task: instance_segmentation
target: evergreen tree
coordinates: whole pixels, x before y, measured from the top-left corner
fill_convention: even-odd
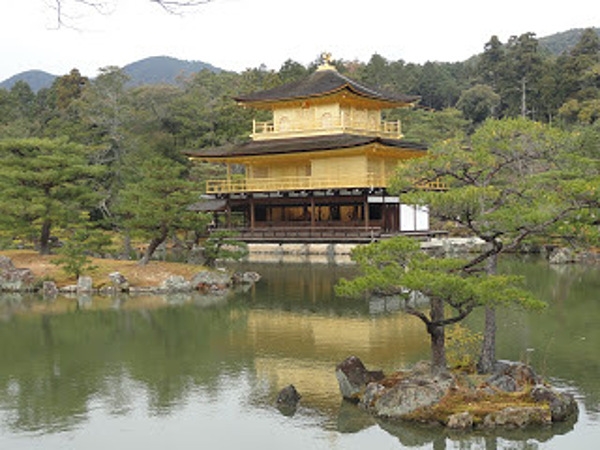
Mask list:
[[[495,274],[498,256],[503,252],[516,249],[527,239],[556,231],[559,224],[591,217],[580,212],[596,207],[600,193],[600,169],[598,159],[587,156],[578,151],[572,136],[524,118],[486,121],[466,143],[462,138],[441,142],[431,148],[429,157],[408,161],[400,168],[393,187],[395,191],[414,191],[402,201],[429,205],[433,215],[441,220],[452,222],[488,243],[488,250],[472,259],[464,266],[464,270],[484,270],[489,274]],[[495,316],[493,308],[488,308],[482,353],[479,365],[481,371],[489,372],[495,360]],[[447,185],[448,190],[441,192],[418,191],[413,187],[439,180]]]
[[[600,117],[600,39],[594,29],[587,29],[582,35],[575,47],[567,55],[560,58],[558,62],[561,74],[561,90],[557,92],[563,102],[559,112],[562,118],[570,122],[592,123]]]
[[[185,178],[186,167],[181,164],[160,156],[148,156],[138,162],[135,168],[130,180],[120,192],[117,206],[117,210],[121,217],[124,229],[133,236],[149,240],[143,256],[139,263],[143,265],[147,264],[157,248],[172,234],[178,231],[196,231],[205,229],[209,218],[190,211],[188,207],[198,200],[197,186]]]
[[[103,174],[103,168],[90,163],[89,152],[82,146],[63,139],[31,139],[0,140],[0,188],[3,194],[0,200],[0,227],[10,231],[15,238],[34,239],[39,246],[40,254],[50,254],[50,241],[53,228],[66,226],[84,220],[89,210],[95,206],[99,200],[97,179]]]
[[[475,124],[479,124],[489,117],[495,117],[497,113],[500,103],[500,97],[490,86],[478,84],[467,90],[463,91],[457,103],[457,108],[461,110],[466,118],[470,120]]]
[[[445,348],[445,327],[459,322],[466,318],[477,306],[518,305],[529,308],[541,308],[544,304],[527,291],[522,288],[522,278],[492,274],[484,275],[479,274],[475,275],[462,269],[468,265],[468,261],[455,258],[437,258],[429,256],[419,248],[419,244],[413,239],[402,236],[355,248],[351,255],[353,260],[357,262],[360,272],[359,276],[351,280],[342,279],[336,287],[336,294],[346,296],[355,296],[374,293],[380,295],[393,295],[401,297],[406,312],[419,318],[425,326],[431,340],[432,371],[434,375],[445,372],[447,368]],[[424,312],[422,303],[429,303],[429,313]],[[452,310],[448,317],[445,310]]]
[[[506,64],[506,58],[505,49],[502,43],[497,36],[493,35],[484,47],[484,51],[480,56],[477,65],[476,70],[479,75],[481,83],[491,86],[493,90],[497,91],[499,89],[501,76]]]

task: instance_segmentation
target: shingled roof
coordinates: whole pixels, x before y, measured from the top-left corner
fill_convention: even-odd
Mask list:
[[[190,150],[182,152],[188,157],[214,159],[232,157],[284,154],[354,148],[376,143],[389,147],[409,150],[426,151],[427,147],[423,144],[401,140],[345,134],[282,139],[273,140],[251,141],[238,145],[233,145],[197,150]]]
[[[267,90],[257,92],[243,96],[236,97],[235,100],[239,102],[248,104],[313,98],[335,93],[346,89],[360,96],[393,104],[393,106],[401,106],[410,104],[416,102],[421,97],[395,94],[380,92],[374,89],[364,86],[349,78],[339,73],[332,65],[327,68],[318,70],[308,77],[299,81],[286,84]]]

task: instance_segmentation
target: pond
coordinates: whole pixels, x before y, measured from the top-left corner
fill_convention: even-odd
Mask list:
[[[350,355],[358,355],[369,368],[391,371],[429,357],[428,338],[419,320],[400,312],[398,302],[381,300],[351,300],[335,298],[332,288],[338,278],[352,276],[354,268],[347,264],[264,263],[250,265],[264,277],[255,287],[228,297],[204,296],[59,298],[53,301],[15,295],[0,296],[0,449],[107,449],[111,448],[176,449],[214,448],[219,449],[364,449],[429,448],[593,449],[600,440],[600,269],[577,266],[551,267],[541,260],[506,262],[503,270],[525,275],[528,285],[550,305],[545,311],[533,313],[505,309],[499,313],[498,357],[532,362],[540,374],[576,396],[581,410],[577,423],[539,429],[493,433],[447,433],[443,428],[379,423],[353,405],[342,402],[334,373],[335,365]],[[303,396],[295,415],[283,415],[272,405],[279,390],[292,383]],[[482,314],[474,314],[467,324],[474,329],[481,328]]]

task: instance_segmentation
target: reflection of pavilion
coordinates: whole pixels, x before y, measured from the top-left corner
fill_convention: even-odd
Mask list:
[[[323,410],[332,410],[338,408],[341,399],[335,375],[335,366],[351,354],[359,355],[364,358],[364,362],[375,369],[382,368],[387,372],[409,366],[415,362],[429,357],[429,342],[424,328],[418,319],[404,314],[396,314],[385,317],[378,317],[376,322],[368,316],[355,317],[319,316],[290,312],[282,312],[275,317],[272,311],[251,310],[248,315],[245,345],[253,346],[254,362],[259,377],[268,379],[277,390],[293,383],[303,397],[303,404]]]
[[[327,60],[307,79],[237,98],[240,105],[271,111],[272,121],[254,122],[250,141],[240,145],[184,152],[192,159],[225,164],[228,170],[225,179],[207,181],[207,199],[194,207],[199,211],[211,211],[224,217],[225,227],[237,227],[245,241],[276,242],[361,242],[400,232],[427,233],[429,226],[427,209],[402,204],[398,196],[391,196],[386,189],[399,162],[425,155],[427,149],[423,145],[403,140],[400,121],[383,121],[382,110],[386,109],[412,106],[419,97],[383,93],[364,86],[340,74]],[[244,176],[234,176],[230,168],[236,164],[244,168]],[[430,185],[431,190],[441,187]]]

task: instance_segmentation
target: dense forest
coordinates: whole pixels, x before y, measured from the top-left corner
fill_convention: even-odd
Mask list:
[[[63,240],[84,228],[86,243],[97,230],[115,232],[126,244],[137,237],[158,242],[173,234],[173,230],[184,229],[198,233],[207,225],[184,209],[198,199],[204,179],[218,174],[219,168],[190,164],[181,154],[182,149],[200,149],[248,140],[252,118],[266,113],[239,108],[232,97],[298,80],[315,70],[319,61],[305,66],[289,58],[277,72],[262,67],[236,72],[203,70],[181,79],[177,85],[160,84],[132,86],[122,68],[106,66],[93,81],[81,75],[77,69],[55,79],[51,87],[35,92],[22,80],[8,90],[0,88],[0,185],[4,191],[0,203],[0,246],[35,244],[42,252],[50,252],[53,235]],[[590,150],[597,158],[600,135],[600,39],[596,31],[589,28],[567,50],[557,54],[543,48],[534,33],[526,33],[503,42],[494,36],[483,46],[483,53],[464,62],[412,64],[401,60],[390,61],[375,53],[368,62],[334,60],[338,71],[366,85],[386,91],[418,95],[422,98],[414,110],[390,110],[387,118],[401,118],[406,139],[430,144],[460,134],[469,135],[488,119],[523,117],[567,130],[584,130],[590,137]]]

